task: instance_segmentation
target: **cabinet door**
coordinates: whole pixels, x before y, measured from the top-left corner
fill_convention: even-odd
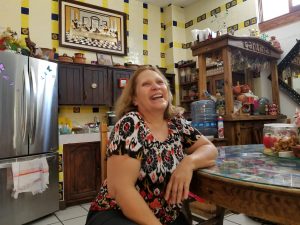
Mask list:
[[[129,79],[133,73],[133,71],[131,70],[126,69],[128,70],[117,69],[113,68],[112,70],[113,82],[113,103],[115,103],[120,95],[121,95],[123,88],[120,88],[119,85],[119,80],[120,78],[125,79]]]
[[[84,66],[84,104],[93,105],[110,105],[111,101],[112,92],[111,89],[111,81],[108,77],[107,67],[90,67],[86,66],[85,68]]]
[[[58,99],[58,103],[62,105],[76,105],[83,104],[83,67],[79,65],[65,64],[59,64],[58,69]]]
[[[67,144],[63,146],[64,175],[64,186],[65,188],[64,193],[66,204],[67,206],[89,201],[95,198],[99,190],[101,177],[100,172],[100,142],[89,142],[85,143]]]

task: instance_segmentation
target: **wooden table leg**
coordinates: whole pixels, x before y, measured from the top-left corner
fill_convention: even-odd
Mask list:
[[[225,212],[225,208],[218,206],[217,205],[216,214],[217,221],[216,225],[223,225],[224,216]]]

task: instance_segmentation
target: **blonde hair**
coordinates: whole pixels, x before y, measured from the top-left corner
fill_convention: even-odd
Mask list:
[[[169,119],[177,115],[181,115],[184,111],[184,109],[183,108],[172,105],[172,100],[173,98],[168,81],[158,68],[150,66],[140,66],[134,73],[129,80],[121,95],[118,99],[115,105],[115,112],[118,119],[119,119],[127,113],[133,111],[138,111],[137,106],[135,106],[133,102],[134,98],[136,95],[136,91],[137,79],[140,74],[145,71],[148,70],[156,72],[157,74],[161,76],[167,87],[168,93],[169,94],[168,105],[165,111],[164,116],[165,119]]]

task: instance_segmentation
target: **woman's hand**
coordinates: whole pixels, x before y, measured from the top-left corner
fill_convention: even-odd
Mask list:
[[[166,189],[165,198],[170,204],[180,203],[184,200],[188,198],[189,188],[193,173],[193,167],[191,161],[189,160],[189,156],[186,156],[177,166],[177,167],[172,174],[169,182]]]

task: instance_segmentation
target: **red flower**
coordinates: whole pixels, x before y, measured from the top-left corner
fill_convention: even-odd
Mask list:
[[[155,209],[156,208],[160,208],[161,206],[160,201],[159,203],[158,199],[155,199],[154,201],[149,204],[150,208]]]

